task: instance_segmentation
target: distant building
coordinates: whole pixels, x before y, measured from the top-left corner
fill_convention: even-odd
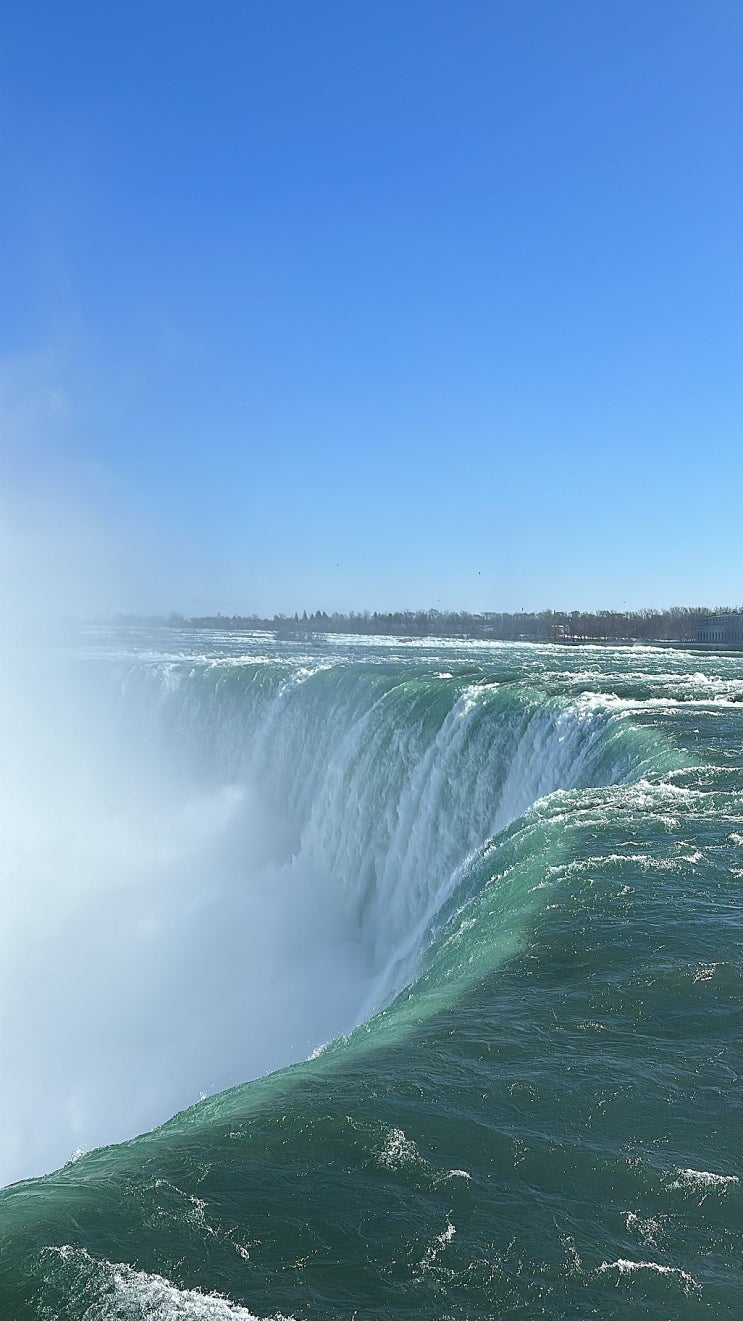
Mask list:
[[[740,647],[743,648],[743,613],[735,613],[731,612],[712,615],[703,618],[698,629],[697,638],[698,642]]]

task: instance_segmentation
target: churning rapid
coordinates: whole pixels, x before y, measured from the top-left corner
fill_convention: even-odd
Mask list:
[[[656,651],[342,639],[272,643],[262,634],[99,632],[7,672],[3,702],[3,930],[0,939],[0,1317],[68,1321],[355,1317],[734,1317],[743,1308],[743,1233],[739,894],[743,865],[743,659]]]

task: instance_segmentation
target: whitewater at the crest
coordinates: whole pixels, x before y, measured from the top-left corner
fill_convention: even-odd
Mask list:
[[[45,1174],[0,1195],[0,1224],[13,1274],[2,1284],[13,1316],[156,1317],[419,1315],[624,1315],[725,1316],[736,1295],[733,1259],[741,1212],[734,1092],[740,1058],[733,1020],[741,982],[733,929],[743,837],[740,731],[743,664],[732,657],[699,660],[668,652],[338,639],[311,646],[247,635],[167,630],[159,634],[89,632],[38,664],[12,720],[2,767],[6,811],[0,1157],[4,1182]]]

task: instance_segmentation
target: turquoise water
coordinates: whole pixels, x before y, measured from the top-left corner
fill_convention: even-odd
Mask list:
[[[659,651],[446,643],[427,645],[337,639],[319,647],[241,636],[168,632],[92,634],[59,664],[84,680],[85,710],[95,710],[97,794],[127,791],[126,839],[156,829],[152,821],[207,822],[170,861],[155,904],[140,872],[163,866],[164,842],[121,864],[104,938],[92,915],[75,925],[75,1005],[88,999],[97,1034],[80,1045],[65,1041],[50,1075],[29,1073],[28,1094],[5,1109],[13,1159],[62,1164],[77,1142],[116,1141],[0,1193],[0,1315],[4,1318],[342,1318],[732,1318],[743,1314],[743,1153],[740,888],[743,875],[743,659]],[[33,976],[47,997],[69,994],[41,958]],[[65,1088],[86,1099],[89,1132],[73,1129]],[[146,938],[125,916],[135,899],[148,921]],[[110,1096],[95,1075],[99,1058],[117,1081]],[[147,954],[132,971],[127,955],[145,937]]]

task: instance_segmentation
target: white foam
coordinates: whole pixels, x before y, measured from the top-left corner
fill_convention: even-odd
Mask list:
[[[663,1216],[655,1218],[651,1217],[644,1218],[637,1213],[629,1211],[625,1213],[625,1224],[628,1231],[637,1234],[644,1246],[658,1248],[658,1240],[663,1234],[663,1222],[668,1218]]]
[[[714,963],[700,963],[697,967],[693,975],[693,982],[695,983],[712,981],[716,970],[721,964],[713,962]]]
[[[396,1169],[408,1164],[422,1162],[422,1158],[414,1141],[406,1136],[403,1130],[398,1128],[393,1128],[389,1131],[378,1161],[389,1168]]]
[[[94,1259],[86,1250],[66,1245],[47,1250],[56,1254],[68,1265],[78,1266],[86,1305],[84,1321],[141,1321],[145,1318],[149,1321],[261,1321],[258,1317],[243,1306],[216,1292],[206,1294],[197,1289],[181,1289],[163,1276],[137,1270],[127,1264]],[[276,1312],[273,1321],[295,1321]]]
[[[456,1233],[456,1226],[448,1219],[447,1224],[442,1232],[436,1236],[432,1243],[428,1246],[424,1255],[419,1264],[419,1268],[424,1271],[430,1269],[438,1257],[453,1239]]]
[[[699,1287],[697,1283],[689,1273],[677,1267],[673,1267],[652,1261],[636,1261],[628,1259],[618,1259],[612,1262],[604,1261],[598,1268],[599,1272],[604,1273],[615,1269],[618,1273],[618,1278],[645,1270],[662,1276],[679,1278],[686,1292]]]
[[[701,1190],[706,1194],[712,1191],[727,1193],[730,1187],[741,1182],[738,1175],[723,1175],[711,1172],[692,1169],[678,1169],[676,1179],[668,1185],[674,1189],[687,1188]]]

